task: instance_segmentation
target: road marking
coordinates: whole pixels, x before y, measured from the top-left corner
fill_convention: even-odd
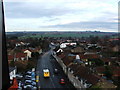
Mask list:
[[[53,76],[54,78],[54,73]]]
[[[38,86],[38,90],[40,90],[40,86]]]
[[[55,86],[51,77],[50,78],[50,79],[54,88],[55,88]]]
[[[43,64],[43,68],[46,68],[45,65],[46,64]]]

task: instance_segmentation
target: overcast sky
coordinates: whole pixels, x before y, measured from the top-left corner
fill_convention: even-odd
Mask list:
[[[118,30],[118,6],[118,1],[120,0],[19,0],[21,1],[15,0],[4,0],[5,11],[5,15],[6,31],[96,31],[113,32],[117,32]]]

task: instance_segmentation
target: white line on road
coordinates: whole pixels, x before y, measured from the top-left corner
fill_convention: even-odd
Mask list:
[[[45,65],[46,64],[43,64],[43,68],[46,68]]]
[[[50,78],[50,79],[54,88],[55,88],[55,86],[51,77]]]
[[[53,76],[54,78],[54,73]]]

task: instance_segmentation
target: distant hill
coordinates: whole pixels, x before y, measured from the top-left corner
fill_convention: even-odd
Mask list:
[[[80,32],[82,31],[78,32],[63,32],[53,31],[49,32],[47,31],[45,32],[9,32],[5,33],[9,36],[10,35],[16,35],[20,37],[21,38],[35,37],[39,37],[37,38],[42,37],[86,37],[93,36],[97,36],[101,37],[102,36],[107,36],[105,35],[109,36],[113,35],[114,36],[115,34],[115,37],[117,33],[113,32],[100,32],[96,31],[92,32],[94,31],[90,31]]]

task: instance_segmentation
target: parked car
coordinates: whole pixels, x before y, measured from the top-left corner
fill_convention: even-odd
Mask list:
[[[58,74],[58,69],[55,68],[54,71],[55,74]]]
[[[25,80],[25,85],[31,85],[32,81],[30,80]]]
[[[32,82],[32,85],[35,86],[36,86],[36,82]]]
[[[35,81],[35,78],[30,79],[33,81]]]
[[[32,90],[33,86],[31,85],[26,85],[25,84],[24,89],[28,89]]]
[[[24,77],[22,75],[18,74],[16,74],[16,78],[18,79],[22,79]]]
[[[32,72],[31,71],[27,71],[26,74],[27,75],[31,75]]]
[[[25,79],[30,79],[31,81],[31,76],[27,75],[26,74]]]
[[[26,77],[30,77],[31,79],[31,76],[29,75],[24,76]]]
[[[22,90],[22,86],[21,88],[19,85],[18,90]]]
[[[60,84],[63,84],[61,85],[65,84],[65,80],[64,79],[60,79]]]
[[[18,84],[19,86],[20,88],[22,86],[22,82],[20,80]]]
[[[33,86],[32,89],[33,90],[37,90],[37,87]]]

